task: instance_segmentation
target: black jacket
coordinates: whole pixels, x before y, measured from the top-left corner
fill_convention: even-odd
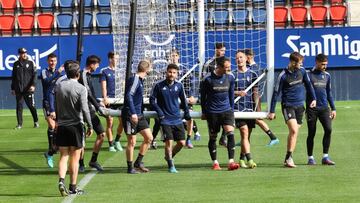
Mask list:
[[[18,60],[14,63],[13,67],[12,76],[11,90],[14,90],[16,94],[23,93],[28,93],[31,86],[35,86],[36,74],[36,68],[33,61],[27,59],[22,61]]]

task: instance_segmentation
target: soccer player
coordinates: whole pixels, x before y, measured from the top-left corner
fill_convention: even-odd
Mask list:
[[[322,165],[335,165],[335,162],[332,161],[328,155],[330,145],[332,129],[332,120],[336,118],[336,110],[334,102],[331,91],[331,76],[326,70],[328,62],[328,57],[323,54],[317,54],[315,62],[315,66],[309,73],[310,80],[314,88],[316,94],[317,104],[316,108],[310,108],[311,97],[309,94],[306,101],[307,127],[308,126],[307,148],[308,158],[308,165],[315,165],[316,163],[313,154],[314,139],[316,132],[316,125],[318,118],[324,129],[324,134],[322,143],[323,145],[323,152]],[[330,104],[331,112],[329,106]]]
[[[212,170],[221,170],[217,157],[216,142],[217,134],[222,126],[228,140],[227,146],[229,162],[228,165],[228,170],[235,170],[239,168],[239,164],[234,162],[235,143],[234,136],[234,78],[232,74],[226,74],[230,71],[231,67],[230,59],[223,57],[219,57],[217,60],[217,66],[214,72],[208,73],[202,80],[200,89],[201,97],[202,119],[207,120],[209,135],[208,149],[209,149],[210,156],[213,162]]]
[[[112,51],[108,53],[109,66],[101,70],[101,74],[100,78],[101,88],[102,92],[103,102],[106,107],[112,107],[109,103],[109,99],[107,98],[115,98],[115,73],[116,63],[118,63],[119,57],[119,55],[112,52]],[[113,140],[113,134],[112,130],[113,126],[113,119],[111,116],[107,116],[109,117],[106,117],[106,135],[108,139],[109,145],[109,151],[114,152],[119,151],[123,151],[123,149],[120,143],[121,133],[122,135],[123,128],[121,120],[121,117],[119,117],[119,123],[117,128],[117,132],[115,140],[115,143]]]
[[[83,190],[79,189],[76,187],[78,172],[78,166],[81,150],[84,145],[84,127],[83,118],[87,124],[86,136],[90,136],[92,133],[92,127],[88,104],[87,103],[87,89],[77,81],[80,76],[80,70],[79,65],[75,63],[70,63],[69,67],[65,68],[68,79],[61,82],[57,85],[55,90],[56,98],[56,104],[57,126],[58,124],[56,142],[60,152],[59,167],[59,179],[58,188],[62,196],[66,196],[70,194],[83,194]],[[70,178],[69,191],[65,185],[65,179],[69,157],[70,157],[69,170]]]
[[[182,83],[184,87],[185,95],[187,96],[187,100],[190,111],[192,111],[194,105],[196,104],[197,100],[194,96],[195,86],[194,87],[195,81],[195,79],[194,74],[191,73],[183,79]],[[184,122],[184,126],[187,132],[186,145],[186,147],[191,149],[193,148],[193,144],[191,142],[191,138],[193,131],[195,134],[193,139],[197,141],[200,140],[200,136],[201,136],[198,130],[196,122],[194,119],[191,119],[190,122]],[[179,68],[179,77],[177,78],[182,78],[184,75],[188,73],[189,69],[184,65],[180,63],[180,54],[178,50],[173,48],[170,54],[170,63],[172,63],[178,66]]]
[[[22,128],[23,120],[23,104],[24,100],[30,111],[33,118],[34,128],[38,128],[39,127],[37,111],[36,111],[34,94],[35,90],[36,68],[34,62],[30,60],[27,55],[27,50],[24,48],[19,48],[18,51],[19,56],[18,60],[14,63],[12,72],[11,93],[12,95],[16,96],[16,107],[17,125],[15,128],[16,130]]]
[[[226,47],[224,43],[218,42],[216,43],[215,44],[215,55],[211,58],[206,61],[203,66],[202,73],[202,77],[204,77],[207,73],[211,73],[212,72],[216,69],[217,63],[217,59],[225,56]],[[221,145],[225,147],[227,147],[227,142],[224,129],[223,128],[222,134],[219,140],[219,145]],[[231,71],[230,69],[229,74]]]
[[[179,67],[175,64],[170,64],[167,66],[166,79],[158,82],[154,87],[150,98],[150,102],[153,107],[157,113],[161,126],[163,133],[163,139],[165,142],[165,158],[168,164],[168,169],[170,173],[178,173],[173,162],[173,159],[178,152],[182,149],[185,144],[185,133],[184,126],[182,123],[182,118],[180,114],[180,107],[179,98],[181,102],[181,106],[184,111],[184,117],[187,121],[191,121],[189,110],[183,85],[179,82],[175,81],[178,75]],[[173,141],[176,141],[176,144],[173,148]]]
[[[152,142],[152,134],[148,124],[143,114],[143,81],[148,74],[151,70],[151,65],[149,61],[143,60],[139,62],[137,72],[135,75],[129,78],[126,84],[126,89],[124,101],[124,105],[121,113],[124,130],[127,136],[127,145],[126,149],[127,165],[127,173],[132,174],[136,174],[140,172],[149,172],[149,169],[145,167],[142,160],[148,149],[148,145]],[[139,154],[133,166],[133,159],[134,149],[136,142],[136,134],[139,133],[143,136],[144,140],[140,147]]]
[[[274,145],[279,144],[280,141],[270,129],[266,122],[262,119],[256,119],[256,125],[257,125],[269,136],[270,140],[268,144],[265,146],[269,146],[270,147]],[[252,49],[245,49],[245,54],[247,58],[247,66],[259,76],[262,74],[262,70],[259,68],[254,59],[254,53]],[[260,111],[261,111],[261,97],[258,97],[257,106],[256,104],[257,109],[255,110]]]
[[[254,111],[256,103],[258,100],[258,86],[256,85],[251,89],[247,92],[243,91],[248,87],[257,79],[257,75],[255,72],[248,68],[246,64],[247,58],[244,50],[238,50],[236,54],[236,58],[237,68],[236,72],[234,73],[235,77],[235,96],[242,97],[236,102],[234,107],[235,111],[244,112],[250,112]],[[239,127],[241,138],[241,148],[240,159],[239,163],[241,168],[255,168],[257,165],[253,160],[251,156],[250,149],[250,138],[252,130],[255,126],[255,119],[235,119],[235,124],[238,129]],[[245,160],[245,156],[248,162],[246,166]]]
[[[40,77],[42,83],[43,91],[43,108],[45,119],[48,124],[47,134],[48,140],[48,151],[44,153],[44,154],[48,167],[52,168],[54,167],[53,162],[53,156],[56,152],[54,139],[55,137],[54,132],[55,134],[55,126],[56,122],[55,119],[54,110],[49,107],[55,105],[50,105],[50,95],[54,91],[55,83],[58,78],[62,76],[62,73],[65,67],[61,66],[57,71],[56,69],[57,61],[57,57],[54,53],[50,53],[47,58],[48,68],[42,70]]]
[[[97,161],[98,155],[105,137],[105,132],[99,118],[96,114],[97,111],[101,115],[103,115],[102,109],[100,108],[100,104],[97,102],[91,78],[91,74],[99,67],[100,60],[99,56],[91,55],[86,58],[86,66],[82,72],[81,70],[79,82],[87,88],[88,92],[87,96],[89,104],[88,105],[92,122],[93,128],[97,135],[93,148],[93,151],[91,159],[89,163],[89,166],[99,171],[103,171],[102,167]],[[80,172],[85,172],[84,159],[84,150],[81,155],[80,162]]]
[[[316,107],[316,97],[313,86],[312,86],[308,75],[302,65],[303,60],[303,56],[297,52],[293,52],[289,58],[290,61],[288,67],[283,70],[278,77],[274,90],[272,97],[270,111],[268,118],[271,120],[275,119],[275,113],[276,101],[279,94],[283,95],[282,96],[281,101],[282,111],[285,121],[289,131],[287,143],[287,152],[285,157],[284,166],[291,168],[295,168],[296,166],[293,160],[292,155],[295,149],[298,133],[302,123],[302,119],[305,108],[304,107],[305,96],[304,85],[310,98],[309,107],[312,108]]]

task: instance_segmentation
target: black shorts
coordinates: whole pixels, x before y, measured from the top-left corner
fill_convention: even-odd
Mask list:
[[[211,134],[220,132],[220,128],[224,125],[229,125],[234,126],[234,112],[232,111],[225,111],[227,112],[219,113],[207,113],[206,116],[208,127],[208,129]]]
[[[148,121],[146,120],[144,116],[138,116],[138,123],[136,124],[132,123],[131,119],[132,118],[126,115],[127,116],[122,116],[122,121],[125,133],[127,134],[125,135],[135,135],[139,132],[149,127]]]
[[[50,105],[48,101],[44,100],[43,101],[43,109],[44,117],[46,118],[50,116]]]
[[[84,126],[81,124],[77,124],[79,125],[67,126],[58,126],[57,130],[56,141],[56,145],[61,147],[62,146],[67,146],[65,147],[71,146],[75,146],[73,147],[79,148],[83,147],[85,143],[85,133]]]
[[[185,140],[185,130],[183,124],[178,124],[180,125],[161,125],[162,134],[161,139],[162,141],[171,140],[178,141]]]
[[[98,116],[94,113],[91,113],[91,120],[93,127],[93,129],[97,135],[99,135],[105,132],[103,127]]]
[[[236,128],[239,128],[245,125],[247,125],[249,129],[250,128],[255,128],[255,126],[256,120],[254,119],[237,119],[236,118],[235,123]]]
[[[326,107],[327,108],[313,108],[307,107],[306,110],[306,116],[307,122],[315,122],[319,119],[321,123],[322,123],[328,126],[331,126],[332,119],[330,118],[331,112],[331,110],[330,109]]]
[[[282,111],[285,121],[286,122],[291,119],[296,119],[297,123],[297,124],[301,125],[302,124],[302,120],[305,109],[304,106],[300,106],[292,107],[282,105]]]

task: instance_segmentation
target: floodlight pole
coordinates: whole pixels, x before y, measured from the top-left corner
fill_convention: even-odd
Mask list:
[[[85,4],[84,0],[80,0],[79,3],[79,8],[78,13],[79,13],[78,17],[77,38],[77,46],[76,59],[80,64],[82,56],[83,52],[83,33],[84,17],[85,7],[84,2]]]
[[[274,50],[275,52],[274,45],[274,1],[272,0],[268,0],[266,1],[267,19],[267,31],[266,29],[267,37],[267,48],[266,52],[267,58],[267,70],[268,68],[267,77],[267,102],[268,112],[270,111],[271,101],[272,96],[274,89]]]

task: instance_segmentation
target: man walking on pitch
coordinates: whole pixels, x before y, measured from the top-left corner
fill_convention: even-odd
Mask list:
[[[223,57],[217,58],[217,66],[214,72],[208,73],[201,82],[200,92],[201,90],[201,97],[202,119],[207,121],[209,133],[209,139],[208,146],[210,155],[213,162],[212,170],[222,170],[217,159],[216,140],[221,127],[223,127],[228,140],[227,146],[229,162],[228,163],[228,170],[235,170],[239,168],[239,164],[234,162],[235,145],[234,134],[234,78],[232,74],[226,74],[230,72],[231,66],[230,59]]]
[[[322,142],[323,148],[323,152],[322,165],[335,165],[335,162],[332,161],[328,155],[330,145],[332,129],[332,120],[336,118],[336,111],[334,102],[331,91],[331,76],[326,70],[328,62],[328,57],[323,54],[318,54],[316,57],[315,66],[309,73],[310,80],[314,88],[316,96],[317,102],[316,108],[310,108],[311,95],[307,94],[306,107],[307,122],[308,130],[307,145],[308,161],[308,165],[315,165],[316,163],[313,154],[314,139],[316,132],[316,125],[318,118],[324,129],[324,134]],[[329,106],[330,104],[331,112]]]
[[[306,91],[309,96],[309,107],[312,108],[316,107],[316,96],[308,75],[302,65],[303,60],[303,56],[297,52],[293,52],[290,56],[290,61],[288,67],[282,71],[278,77],[274,90],[272,97],[270,111],[268,118],[271,120],[275,119],[275,110],[277,97],[281,93],[282,97],[281,101],[282,111],[285,121],[289,131],[287,143],[287,152],[285,157],[284,166],[291,168],[297,167],[296,166],[292,158],[292,154],[295,150],[298,133],[302,123],[302,119],[304,111],[304,106],[305,97],[304,86],[306,87]]]
[[[78,166],[81,150],[84,145],[84,127],[83,118],[87,124],[87,129],[86,136],[90,136],[92,133],[92,126],[87,100],[87,89],[77,81],[80,76],[80,69],[78,64],[72,63],[66,70],[68,80],[63,81],[57,85],[55,90],[57,122],[58,126],[57,131],[57,137],[56,142],[60,152],[59,169],[59,181],[58,188],[62,196],[66,196],[70,194],[83,194],[83,190],[81,190],[76,187],[78,172]],[[65,178],[67,170],[67,163],[70,156],[69,170],[70,180],[69,191],[65,185]]]
[[[127,164],[128,169],[126,173],[133,174],[139,173],[137,171],[144,172],[149,172],[149,169],[145,167],[142,160],[148,149],[148,147],[152,140],[152,134],[148,123],[145,118],[143,114],[143,81],[148,74],[151,70],[151,65],[149,61],[143,60],[139,62],[138,67],[137,73],[133,76],[129,78],[126,84],[126,89],[124,101],[124,105],[121,113],[124,130],[127,136],[127,141],[128,141],[126,150]],[[133,166],[133,157],[134,149],[136,142],[136,134],[139,133],[143,136],[144,140],[140,147],[139,154]]]
[[[23,104],[24,100],[30,111],[33,118],[34,128],[38,128],[39,127],[37,111],[35,105],[35,100],[34,96],[35,88],[36,72],[36,68],[34,62],[30,60],[27,55],[27,50],[24,48],[18,48],[19,59],[14,63],[12,72],[11,93],[12,95],[16,96],[16,107],[17,125],[14,129],[21,129],[23,122]]]
[[[185,144],[185,131],[184,126],[182,122],[182,118],[180,114],[180,105],[184,111],[184,117],[186,120],[191,122],[191,118],[189,112],[188,104],[187,103],[183,85],[179,82],[175,81],[178,75],[179,67],[175,64],[170,64],[167,66],[166,79],[159,82],[154,86],[150,99],[151,104],[158,115],[163,133],[163,139],[165,142],[165,158],[168,164],[168,169],[170,173],[177,173],[176,169],[173,162],[173,158],[182,148]],[[177,142],[174,148],[172,147],[173,141]],[[181,104],[178,102],[180,98]]]

